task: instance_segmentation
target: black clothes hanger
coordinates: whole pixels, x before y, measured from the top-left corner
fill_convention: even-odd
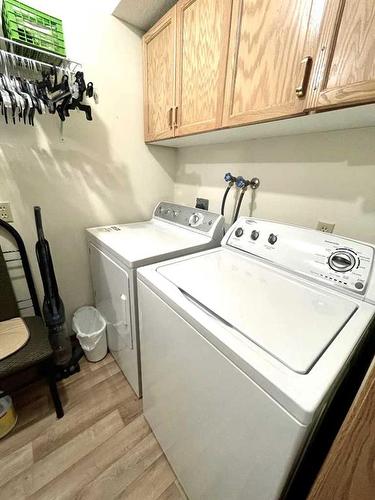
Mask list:
[[[87,93],[87,88],[85,83],[84,76],[83,72],[77,72],[75,76],[75,81],[72,86],[71,91],[70,98],[66,97],[61,104],[57,106],[57,111],[62,121],[65,121],[66,117],[69,117],[69,110],[79,109],[81,111],[85,112],[87,120],[92,121],[92,115],[91,106],[82,103],[84,97],[85,91]],[[90,81],[89,94],[93,94],[93,85]]]
[[[90,98],[93,97],[94,93],[94,87],[92,82],[89,82],[87,85],[86,92],[86,96]]]
[[[76,109],[84,112],[87,120],[92,121],[92,111],[90,106],[83,101],[87,98],[95,97],[93,81],[86,85],[83,71],[78,71],[73,75],[70,71],[54,66],[46,70],[41,70],[41,63],[20,57],[0,50],[0,63],[5,69],[5,74],[0,73],[0,111],[4,118],[6,125],[10,122],[22,122],[33,126],[36,113],[40,115],[47,113],[53,114],[57,113],[61,121],[65,121],[70,116],[69,111]],[[33,80],[21,77],[18,70],[18,75],[9,75],[17,66],[41,72],[41,80]]]

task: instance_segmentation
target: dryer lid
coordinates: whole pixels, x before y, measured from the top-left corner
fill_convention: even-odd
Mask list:
[[[89,239],[101,248],[108,251],[119,259],[128,267],[138,267],[169,258],[175,257],[203,249],[209,247],[212,240],[205,234],[199,234],[165,222],[156,220],[152,220],[144,222],[114,225],[87,229]]]
[[[357,305],[350,300],[289,278],[278,272],[258,263],[254,260],[221,248],[216,252],[194,256],[172,264],[160,265],[157,271],[207,310],[223,321],[227,323],[293,371],[303,374],[309,371],[357,309]]]

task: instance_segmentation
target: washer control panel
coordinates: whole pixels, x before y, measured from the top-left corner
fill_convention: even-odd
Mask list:
[[[372,246],[332,234],[323,233],[317,230],[297,227],[250,218],[240,218],[228,232],[222,243],[223,246],[233,247],[271,262],[283,268],[324,283],[330,286],[352,292],[358,295],[364,295],[369,282],[374,258],[374,250]]]
[[[205,233],[212,236],[217,233],[219,239],[221,239],[224,225],[224,219],[222,215],[191,207],[189,207],[168,202],[160,202],[156,207],[154,211],[153,217],[165,221],[201,232]]]

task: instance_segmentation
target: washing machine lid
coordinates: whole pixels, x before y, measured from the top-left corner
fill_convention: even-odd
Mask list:
[[[157,271],[176,286],[192,300],[209,312],[238,331],[293,371],[303,374],[307,373],[355,312],[358,306],[349,299],[327,292],[285,276],[269,267],[260,264],[253,258],[245,257],[226,249],[221,249],[216,252],[194,256],[175,263],[159,265]]]
[[[212,246],[212,239],[205,234],[201,234],[158,220],[150,220],[144,222],[125,224],[121,224],[87,229],[88,239],[101,249],[110,253],[130,268],[142,266],[170,258],[183,255],[208,248]]]

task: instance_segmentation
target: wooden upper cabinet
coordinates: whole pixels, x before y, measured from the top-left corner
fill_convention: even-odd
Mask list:
[[[144,126],[145,140],[150,141],[173,137],[174,135],[173,117],[175,98],[175,54],[176,32],[176,7],[174,7],[154,26],[143,37],[144,94]]]
[[[177,5],[177,56],[176,79],[176,135],[182,135],[220,128],[222,116],[223,102],[230,24],[232,0],[181,0]]]
[[[312,95],[310,104],[311,108],[335,107],[375,101],[375,0],[330,0],[328,4],[321,39],[319,46],[321,59],[314,84],[315,91]]]
[[[306,107],[306,97],[311,69],[316,51],[325,2],[321,0],[234,0],[233,4],[232,21],[223,120],[223,126],[237,125],[302,114]]]
[[[143,38],[144,63],[144,112],[145,138],[148,142],[228,127],[268,121],[300,115],[316,109],[342,107],[375,101],[375,0],[180,0]]]

